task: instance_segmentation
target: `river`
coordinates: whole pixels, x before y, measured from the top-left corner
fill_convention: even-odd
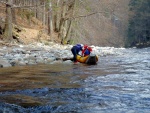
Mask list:
[[[100,56],[97,65],[91,65],[66,63],[65,62],[61,63],[27,66],[19,66],[3,68],[0,69],[0,113],[149,113],[150,109],[150,48],[139,49],[134,48],[130,49],[118,49],[115,51],[119,54],[113,55]]]

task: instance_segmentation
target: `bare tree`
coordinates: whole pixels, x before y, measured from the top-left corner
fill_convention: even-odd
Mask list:
[[[71,39],[69,37],[71,32],[73,20],[71,19],[69,19],[68,22],[68,27],[66,35],[64,40],[66,41]],[[75,16],[74,15],[75,10],[76,0],[75,0],[71,3],[73,4],[70,4],[68,11],[72,12],[71,13],[71,17]]]
[[[47,1],[50,3],[48,3],[49,7],[48,14],[48,33],[52,38],[53,27],[52,14],[52,6],[51,1]]]
[[[11,0],[7,0],[6,9],[6,18],[5,23],[6,21],[5,25],[5,29],[4,34],[5,41],[10,42],[12,41],[12,9],[11,9],[13,1]]]
[[[59,19],[60,21],[60,15],[59,17],[60,13],[59,7],[60,9],[59,4],[60,6],[60,0],[57,0],[56,5],[54,17],[54,28],[55,32],[58,32],[59,30],[59,21],[60,23]]]

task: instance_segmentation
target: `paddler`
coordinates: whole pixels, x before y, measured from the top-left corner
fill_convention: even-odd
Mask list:
[[[92,51],[92,48],[87,45],[84,45],[82,52],[82,56],[84,56],[84,57],[89,55]]]
[[[73,56],[73,62],[76,63],[77,63],[76,55],[79,54],[80,50],[81,52],[83,48],[83,44],[77,44],[75,45],[74,45],[71,49]]]

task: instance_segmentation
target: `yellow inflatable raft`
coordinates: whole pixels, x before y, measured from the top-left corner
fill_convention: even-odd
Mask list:
[[[84,57],[79,55],[76,56],[78,57],[76,57],[78,62],[82,63],[91,64],[96,64],[98,60],[98,56],[94,54],[90,54],[90,55]]]

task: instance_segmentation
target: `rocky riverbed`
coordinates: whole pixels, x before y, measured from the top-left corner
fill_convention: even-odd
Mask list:
[[[37,43],[28,45],[24,45],[8,46],[1,46],[0,51],[0,67],[2,68],[4,67],[17,66],[32,65],[41,64],[60,63],[62,63],[61,59],[60,61],[56,60],[56,58],[60,58],[73,57],[73,56],[70,50],[73,45],[62,45],[55,43],[51,42],[47,45],[46,45],[42,43]],[[99,56],[109,55],[116,54],[115,49],[116,51],[116,48],[110,47],[100,47],[91,45],[91,46],[93,49],[93,53]],[[66,61],[64,62],[71,63],[71,61],[70,61]]]

